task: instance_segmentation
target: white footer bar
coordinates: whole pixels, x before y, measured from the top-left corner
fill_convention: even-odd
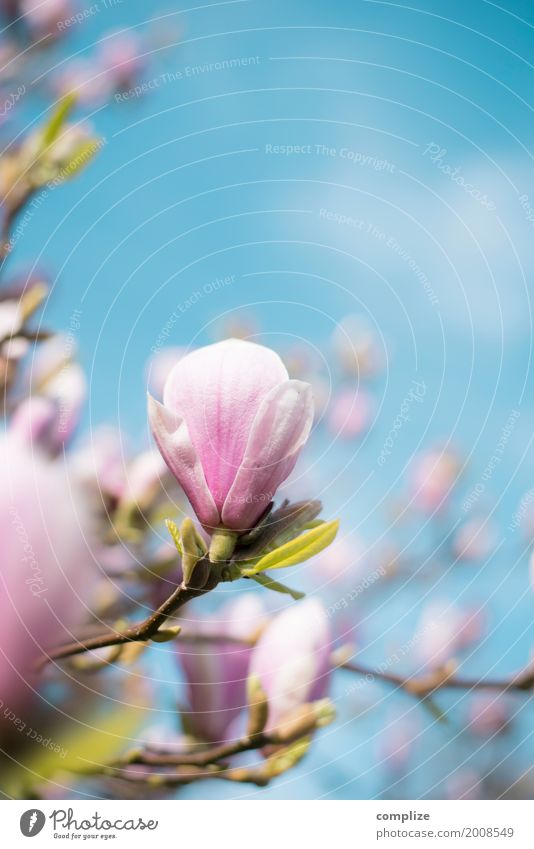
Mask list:
[[[285,849],[290,846],[299,849],[367,849],[372,846],[418,849],[445,849],[449,847],[508,847],[512,849],[532,849],[534,842],[533,831],[534,801],[432,801],[428,802],[362,801],[146,801],[107,801],[5,801],[1,803],[2,845],[8,847],[49,847],[75,843],[82,845],[140,846],[205,847],[216,849]]]

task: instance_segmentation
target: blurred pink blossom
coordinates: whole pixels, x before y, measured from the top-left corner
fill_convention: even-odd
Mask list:
[[[317,599],[307,599],[288,608],[274,618],[263,632],[254,650],[250,670],[251,675],[257,676],[268,699],[269,711],[267,730],[274,730],[291,711],[303,704],[319,700],[327,694],[330,681],[332,639],[325,609]]]
[[[324,582],[340,582],[348,580],[353,580],[358,573],[361,566],[365,548],[364,541],[352,533],[350,536],[345,535],[337,537],[332,544],[312,560],[311,568]]]
[[[480,799],[482,795],[482,784],[480,775],[475,771],[468,768],[464,768],[449,775],[445,783],[446,793],[446,797],[450,799],[475,800]]]
[[[48,35],[55,37],[61,34],[62,29],[57,25],[71,17],[74,11],[74,7],[73,0],[20,0],[20,14],[25,16],[25,23],[36,38]]]
[[[117,31],[106,35],[100,42],[96,58],[96,64],[101,67],[113,84],[115,90],[127,89],[134,85],[138,76],[146,66],[146,61],[143,55],[144,46],[140,38],[134,32]]]
[[[92,434],[91,438],[73,452],[71,465],[73,476],[90,496],[92,500],[105,501],[110,499],[117,500],[122,496],[126,485],[126,474],[123,441],[120,431],[113,428],[104,426],[98,429]]]
[[[370,426],[374,409],[374,402],[372,398],[363,388],[342,388],[332,399],[327,414],[327,420],[330,433],[335,437],[340,437],[344,439],[352,439],[361,436]]]
[[[90,600],[94,576],[91,552],[92,529],[85,503],[76,489],[68,482],[62,465],[30,453],[8,435],[0,439],[0,461],[3,473],[0,485],[0,514],[2,518],[0,579],[2,587],[0,626],[0,688],[4,702],[12,707],[25,696],[25,682],[30,681],[29,664],[46,648],[58,642],[71,639],[71,626],[81,619]]]
[[[471,700],[469,706],[468,721],[470,731],[480,736],[486,737],[490,737],[505,730],[510,721],[511,714],[509,705],[503,697],[494,693],[492,694],[476,694]]]
[[[80,104],[85,105],[97,105],[105,102],[113,92],[113,82],[105,71],[101,69],[95,61],[81,57],[71,59],[59,69],[53,81],[55,90],[60,97],[70,94],[75,94]]]
[[[449,500],[458,481],[461,470],[461,464],[458,456],[450,449],[432,449],[422,452],[414,458],[411,471],[411,487],[415,504],[423,512],[431,514],[445,509]]]
[[[375,376],[382,369],[384,357],[377,334],[370,322],[362,315],[352,314],[340,321],[332,336],[333,349],[341,368],[347,375],[368,378]]]
[[[475,518],[468,521],[459,528],[454,535],[452,544],[454,556],[460,560],[465,561],[475,561],[484,559],[490,555],[497,541],[495,530],[493,526],[489,520],[481,518]]]
[[[482,611],[476,609],[462,608],[444,600],[433,600],[423,610],[414,638],[417,655],[421,664],[426,668],[438,667],[479,641],[485,632],[485,618]]]
[[[385,724],[384,733],[380,734],[378,742],[378,755],[380,760],[384,761],[386,766],[391,772],[396,774],[403,773],[407,768],[420,732],[421,734],[420,724],[412,716],[398,716],[396,712]]]
[[[253,645],[240,644],[239,639],[252,639],[267,620],[261,601],[257,594],[243,594],[207,618],[190,619],[183,625],[187,633],[200,635],[202,641],[176,641],[177,653],[186,678],[188,707],[186,713],[188,729],[198,738],[207,742],[215,743],[227,740],[231,735],[232,726],[246,705],[246,685]]]
[[[14,416],[12,427],[22,435],[25,431],[29,438],[41,443],[41,447],[53,455],[59,453],[64,444],[68,443],[74,434],[82,413],[87,393],[87,387],[85,375],[80,365],[72,359],[75,352],[74,344],[69,337],[59,335],[50,338],[38,347],[31,361],[30,370],[26,377],[25,391],[28,396]]]

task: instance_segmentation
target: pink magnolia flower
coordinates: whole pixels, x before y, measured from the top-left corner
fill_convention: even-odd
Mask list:
[[[269,711],[267,731],[277,728],[287,715],[300,705],[322,699],[328,692],[331,665],[330,658],[332,643],[328,619],[323,605],[315,599],[309,599],[289,607],[273,619],[262,634],[254,650],[249,673],[258,678],[268,699]]]
[[[231,737],[232,726],[247,703],[246,684],[253,645],[239,644],[238,639],[250,639],[267,620],[258,595],[247,593],[223,607],[216,615],[204,620],[198,619],[183,628],[202,637],[202,642],[176,642],[177,651],[187,684],[188,710],[186,714],[188,727],[196,737],[210,743],[223,742]]]
[[[210,531],[221,525],[233,531],[242,531],[254,526],[272,499],[279,485],[288,477],[309,435],[313,419],[313,400],[310,386],[302,381],[290,380],[286,369],[278,355],[268,348],[241,340],[231,339],[199,349],[180,359],[171,372],[165,384],[162,405],[149,396],[149,414],[152,431],[163,457],[185,492],[201,523]]]

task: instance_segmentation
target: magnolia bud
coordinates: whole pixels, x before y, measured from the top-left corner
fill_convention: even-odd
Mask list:
[[[271,733],[272,743],[281,744],[289,744],[309,735],[318,729],[332,722],[335,717],[334,707],[329,699],[324,699],[311,703],[303,704],[292,711],[283,718]]]
[[[181,626],[174,626],[172,627],[160,628],[153,636],[152,634],[151,640],[158,643],[162,643],[169,642],[175,639],[181,631]]]
[[[261,734],[264,730],[267,724],[269,707],[267,697],[257,676],[250,676],[247,682],[248,710],[248,717],[247,736],[251,738]]]

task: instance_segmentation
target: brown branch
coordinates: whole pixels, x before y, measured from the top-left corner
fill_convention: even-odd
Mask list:
[[[168,787],[212,777],[243,783],[251,783],[261,786],[267,785],[271,779],[293,767],[303,756],[308,748],[310,736],[325,723],[325,705],[323,701],[302,705],[287,714],[282,724],[269,731],[264,730],[268,717],[267,703],[256,692],[255,700],[249,703],[248,729],[245,735],[234,741],[208,746],[200,742],[195,745],[202,747],[200,751],[172,752],[159,752],[149,748],[131,750],[121,758],[109,764],[94,766],[78,771],[86,775],[116,778],[157,787]],[[263,748],[264,761],[256,766],[236,766],[228,761],[235,756]],[[134,771],[132,767],[146,767],[147,771]]]
[[[118,646],[132,642],[144,642],[152,638],[170,616],[192,599],[203,595],[215,588],[220,581],[220,571],[207,561],[199,561],[193,576],[193,585],[185,586],[182,582],[161,606],[143,621],[124,630],[112,630],[108,633],[72,642],[51,650],[38,661],[37,668],[43,668],[48,662],[60,660],[87,652],[113,646]]]
[[[160,754],[144,750],[135,751],[128,755],[122,760],[115,762],[113,766],[118,767],[135,764],[149,766],[172,767],[190,766],[203,767],[216,764],[221,761],[245,752],[256,750],[265,746],[279,744],[279,740],[271,735],[263,733],[249,737],[245,737],[235,741],[214,746],[197,753],[178,754],[164,753]]]
[[[256,767],[244,767],[234,766],[224,763],[227,759],[242,753],[273,745],[281,745],[276,734],[259,733],[250,735],[235,741],[214,746],[197,753],[159,753],[147,750],[137,750],[127,754],[124,758],[107,765],[84,769],[74,769],[70,771],[86,776],[105,777],[146,785],[155,788],[168,788],[191,783],[195,781],[214,778],[242,783],[250,783],[260,786],[266,786],[271,778],[266,769],[266,764]],[[133,765],[150,767],[150,773],[128,771]],[[157,771],[158,768],[174,771]]]
[[[192,766],[177,767],[176,772],[153,772],[145,774],[120,772],[108,767],[100,776],[108,777],[118,780],[142,785],[155,789],[172,788],[192,783],[199,780],[216,779],[242,783],[250,783],[262,788],[269,784],[270,779],[261,768],[243,768],[239,767],[231,768],[203,768]]]
[[[384,681],[394,686],[399,687],[411,694],[423,698],[442,688],[464,689],[468,690],[475,689],[496,690],[504,692],[513,691],[527,692],[534,689],[534,663],[508,678],[498,679],[479,679],[456,677],[456,664],[446,664],[442,667],[419,676],[405,677],[394,673],[373,669],[350,660],[346,660],[336,664],[336,668],[340,668],[363,676]]]

